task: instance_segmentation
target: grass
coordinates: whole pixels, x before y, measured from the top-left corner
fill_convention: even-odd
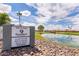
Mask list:
[[[60,34],[71,35],[75,35],[79,36],[79,32],[56,32],[56,34]]]
[[[40,32],[35,32],[35,39],[40,40],[44,40],[45,38],[41,36]],[[42,34],[46,34],[50,32],[42,32]]]
[[[41,35],[40,32],[35,32],[35,39],[39,40],[43,40],[44,39]]]

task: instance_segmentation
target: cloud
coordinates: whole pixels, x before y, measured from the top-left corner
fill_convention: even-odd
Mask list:
[[[49,18],[47,17],[41,17],[39,16],[34,18],[36,19],[38,24],[43,24],[49,21]]]
[[[9,17],[11,20],[11,24],[19,25],[17,24],[19,24],[19,20],[14,18],[10,16]],[[31,22],[24,22],[20,24],[23,24],[21,25],[28,26],[36,26],[36,24]]]
[[[11,24],[19,25],[17,24],[19,24],[19,20],[11,16],[8,17],[11,19]]]
[[[25,22],[21,25],[28,26],[34,26],[35,28],[36,31],[37,29],[37,25],[35,23],[29,22]]]
[[[76,4],[71,3],[73,4],[68,4],[64,3],[66,4],[56,3],[58,4],[37,4],[38,13],[37,11],[38,15],[37,19],[38,23],[45,23],[49,21],[51,17],[56,17],[51,19],[54,20],[55,20],[59,21],[67,18],[67,19],[73,23],[75,25],[72,25],[72,30],[79,30],[79,14],[75,16],[71,17],[67,17],[65,16],[69,15],[70,12],[74,10],[78,5],[79,7],[79,4],[76,3]],[[64,24],[60,25],[60,24],[55,25],[51,24],[53,25],[49,25],[45,27],[46,29],[51,30],[58,30],[56,29],[62,30],[69,29],[66,27],[61,26]]]
[[[27,10],[23,11],[21,11],[23,17],[24,16],[30,16],[31,14],[31,12]]]
[[[78,32],[79,28],[79,14],[75,15],[77,16],[73,16],[68,19],[73,23],[72,30],[77,30]]]
[[[35,23],[23,22],[22,26],[23,25],[30,26],[36,26],[36,24]]]
[[[36,16],[37,22],[41,24],[41,23],[45,23],[49,21],[51,17],[53,21],[53,19],[56,20],[63,20],[60,18],[63,18],[67,16],[68,14],[69,16],[69,12],[73,10],[73,8],[74,10],[76,6],[79,6],[79,4],[77,3],[68,3],[70,4],[66,3],[36,3],[32,4],[27,4],[31,6],[32,6],[38,10],[37,12],[38,16]],[[52,18],[53,17],[55,18]]]
[[[10,18],[12,22],[15,21],[19,20],[17,19],[16,19],[11,16],[8,17]]]
[[[72,21],[74,25],[79,25],[79,14],[78,14],[75,16],[70,17],[70,21]]]
[[[71,11],[75,12],[73,11],[78,5],[79,7],[79,4],[75,3],[36,3],[32,4],[34,3],[30,4],[28,2],[27,6],[28,5],[32,6],[37,9],[37,13],[36,11],[37,15],[37,16],[32,15],[30,11],[26,10],[24,11],[22,11],[22,15],[25,16],[30,16],[28,17],[33,16],[35,17],[33,18],[37,20],[34,21],[38,23],[39,24],[37,25],[36,24],[32,22],[28,23],[30,22],[24,22],[23,25],[32,26],[36,26],[37,29],[38,25],[39,25],[41,24],[44,25],[45,26],[45,29],[52,30],[58,29],[61,30],[63,30],[67,28],[62,26],[64,24],[59,25],[61,24],[54,25],[54,24],[45,25],[43,24],[46,24],[50,19],[50,21],[55,20],[57,21],[55,22],[61,21],[59,20],[63,21],[61,20],[66,19],[70,21],[74,24],[72,27],[73,30],[78,30],[79,28],[79,14],[74,16],[67,17],[67,15],[69,15]],[[9,13],[11,10],[11,6],[4,4],[0,4],[0,12],[4,13],[3,12]],[[10,16],[10,19],[12,19],[12,24],[18,24],[18,19],[14,18]],[[14,16],[16,16],[15,14]]]
[[[73,25],[72,30],[74,30],[79,31],[79,25]]]
[[[0,13],[7,13],[11,12],[11,6],[9,5],[4,4],[0,4]]]
[[[64,18],[67,20],[65,21],[69,21],[74,25],[79,25],[79,14],[76,14],[78,15],[68,17]]]
[[[66,27],[62,27],[64,26],[60,25],[56,24],[58,25],[50,24],[46,26],[45,25],[45,30],[64,30],[68,28]]]
[[[46,4],[42,3],[44,4],[37,4],[38,9],[37,7],[38,11],[38,13],[41,13],[42,15],[48,15],[49,13],[49,15],[53,16],[62,17],[67,15],[69,13],[66,13],[72,10],[77,6],[79,5],[79,4],[72,4],[60,3],[54,3]],[[52,14],[51,15],[51,13],[52,13]],[[63,14],[64,14],[64,15],[63,16]],[[47,14],[46,14],[46,13],[47,13]]]
[[[37,8],[37,7],[36,3],[26,3],[26,5],[33,6],[31,7]]]

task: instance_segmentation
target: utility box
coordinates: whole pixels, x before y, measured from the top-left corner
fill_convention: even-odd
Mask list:
[[[27,26],[17,25],[13,25],[9,24],[11,25],[3,25],[2,28],[2,32],[3,30],[2,34],[3,38],[2,37],[3,45],[3,50],[10,50],[12,48],[26,46],[32,46],[33,47],[35,43],[35,27],[33,26]]]

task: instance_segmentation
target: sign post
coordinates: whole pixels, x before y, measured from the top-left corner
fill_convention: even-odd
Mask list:
[[[19,16],[19,25],[21,25],[21,18],[22,14],[23,13],[19,12],[18,11],[17,16]]]

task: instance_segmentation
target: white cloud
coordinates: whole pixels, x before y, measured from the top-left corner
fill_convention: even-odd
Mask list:
[[[11,12],[11,6],[9,5],[4,4],[0,4],[0,13],[7,13]]]
[[[37,22],[41,24],[42,23],[47,23],[45,22],[49,21],[50,18],[54,16],[55,18],[55,20],[63,20],[61,18],[67,17],[66,16],[70,13],[68,12],[72,10],[77,6],[79,6],[79,4],[77,3],[68,3],[70,4],[66,3],[36,3],[32,4],[27,4],[36,8],[37,8],[38,12],[37,10],[38,17],[36,17],[37,21]]]
[[[79,25],[79,13],[78,15],[70,17],[70,21],[72,21],[74,25]]]
[[[69,20],[75,25],[72,26],[72,30],[77,30],[78,32],[79,28],[79,13],[78,15],[70,17]]]
[[[8,17],[12,20],[10,21],[16,21],[19,20],[14,18],[10,16]]]
[[[46,26],[45,25],[45,30],[64,30],[68,28],[61,26],[63,25],[56,25],[50,24]]]
[[[32,3],[26,3],[26,5],[33,6],[35,8],[37,8],[36,4]]]
[[[38,13],[37,11],[38,15],[37,19],[38,23],[47,23],[45,22],[49,21],[50,18],[54,16],[55,16],[55,19],[53,19],[59,21],[60,20],[64,20],[60,18],[62,18],[66,17],[69,13],[71,11],[74,9],[75,9],[76,6],[79,6],[79,4],[72,4],[74,3],[70,4],[65,4],[67,3],[63,4],[57,4],[59,3],[55,4],[37,4]],[[79,15],[71,17],[67,18],[71,21],[72,21],[72,22],[74,25],[72,27],[73,30],[79,30]],[[60,25],[49,25],[45,27],[46,29],[51,30],[58,30],[56,29],[62,30],[69,29],[65,27],[63,27]]]
[[[72,30],[74,30],[79,31],[79,13],[78,15],[70,17],[65,18],[67,19],[67,20],[72,22],[74,24],[72,25],[71,23],[71,31]],[[45,26],[45,30],[63,30],[70,29],[70,28],[69,28],[66,26],[61,26],[64,24],[59,25],[61,24],[53,25],[55,24],[50,24]]]
[[[9,17],[11,20],[11,24],[19,25],[19,20],[14,18],[10,16]],[[36,29],[36,24],[31,22],[30,23],[25,21],[26,22],[21,23],[21,25],[28,26],[35,26]]]
[[[34,23],[25,22],[21,25],[32,26],[36,26],[36,24]]]
[[[47,22],[48,20],[49,22],[49,18],[47,17],[43,17],[37,16],[39,17],[35,17],[35,18],[39,24],[42,24]]]
[[[15,22],[11,22],[11,24],[19,25],[19,22],[13,21]]]
[[[37,9],[38,9],[38,13],[40,13],[44,15],[48,15],[49,14],[49,15],[51,15],[51,16],[56,16],[59,17],[59,16],[62,17],[64,13],[64,16],[66,16],[66,14],[69,14],[67,12],[74,9],[77,6],[78,6],[79,4],[66,4],[66,3],[63,3],[63,4],[62,3],[52,3],[52,4],[50,3],[50,4],[37,4],[37,6],[38,8]],[[44,14],[44,13],[48,13],[48,14]],[[52,14],[50,14],[51,12]],[[49,12],[49,13],[48,12]]]
[[[51,17],[53,17],[54,15],[55,19],[53,19],[59,21],[60,20],[64,20],[60,18],[62,18],[66,17],[69,13],[71,10],[75,9],[76,6],[79,6],[79,4],[75,3],[76,4],[72,3],[73,4],[69,3],[70,4],[64,3],[39,3],[35,4],[31,3],[33,4],[27,4],[34,7],[35,9],[36,7],[38,11],[37,12],[38,16],[34,16],[38,23],[38,25],[37,25],[34,23],[32,23],[24,22],[23,25],[31,26],[35,26],[37,30],[37,26],[40,24],[43,24],[49,21]],[[74,30],[79,30],[79,15],[75,15],[77,16],[73,16],[66,19],[68,19],[73,22],[74,26],[71,28]],[[45,29],[52,30],[58,29],[61,30],[63,30],[67,28],[60,26],[62,25],[52,25],[54,24],[45,26]],[[3,4],[0,4],[0,12],[4,12],[9,13],[11,10],[11,6]],[[31,12],[27,10],[23,11],[22,10],[22,14],[23,16],[27,16],[31,15]],[[12,24],[19,24],[17,19],[16,19],[12,17],[9,18],[12,19]]]
[[[74,30],[79,31],[79,25],[73,25],[72,30]]]
[[[31,15],[31,12],[27,10],[21,12],[23,16],[27,16]]]
[[[77,15],[65,18],[66,19],[71,22],[75,25],[79,25],[79,14],[77,14]]]
[[[14,18],[10,16],[9,17],[11,20],[11,24],[19,25],[17,24],[19,24],[19,20]]]

